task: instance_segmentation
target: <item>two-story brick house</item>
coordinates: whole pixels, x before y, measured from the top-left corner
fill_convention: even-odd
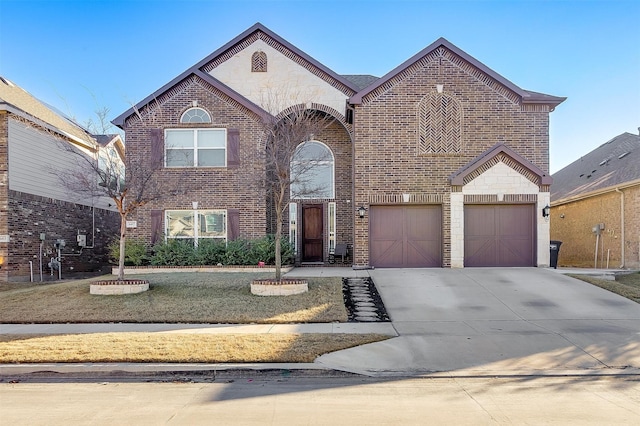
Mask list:
[[[549,113],[565,99],[521,89],[444,39],[440,39],[381,78],[363,75],[339,75],[258,23],[187,70],[113,121],[126,132],[127,155],[162,155],[165,167],[161,178],[174,185],[177,170],[186,172],[197,189],[186,195],[140,208],[133,234],[152,243],[162,234],[167,238],[256,238],[272,231],[271,208],[258,180],[263,179],[264,119],[292,108],[304,107],[335,118],[333,125],[306,141],[327,155],[313,177],[325,187],[320,198],[291,198],[284,228],[296,246],[298,262],[326,262],[337,243],[351,244],[353,264],[386,267],[539,266],[549,263],[549,223],[541,210],[549,203],[548,134]]]

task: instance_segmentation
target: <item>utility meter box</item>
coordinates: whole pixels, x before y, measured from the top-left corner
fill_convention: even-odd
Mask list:
[[[87,240],[86,235],[78,234],[77,237],[77,243],[79,247],[86,247],[87,243]]]

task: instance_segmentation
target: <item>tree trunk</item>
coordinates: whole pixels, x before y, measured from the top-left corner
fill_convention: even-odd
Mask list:
[[[119,254],[118,277],[118,281],[124,280],[124,268],[125,258],[126,236],[126,218],[127,218],[125,214],[121,214],[120,235]]]

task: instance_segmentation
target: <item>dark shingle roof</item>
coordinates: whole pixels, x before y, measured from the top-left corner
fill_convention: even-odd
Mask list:
[[[623,133],[609,141],[552,175],[553,181],[551,188],[551,201],[555,202],[564,199],[578,196],[582,194],[613,187],[640,179],[640,136],[629,133]]]
[[[378,79],[378,77],[371,75],[342,75],[342,77],[351,82],[357,86],[358,90],[361,90],[368,86]]]

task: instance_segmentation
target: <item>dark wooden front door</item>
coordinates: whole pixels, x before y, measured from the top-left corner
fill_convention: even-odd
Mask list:
[[[441,267],[442,251],[441,247],[442,211],[440,205],[423,205],[421,206],[372,206],[370,210],[370,262],[373,267]]]
[[[302,226],[303,224],[302,247],[302,262],[318,262],[323,261],[323,205],[303,205]]]
[[[464,213],[464,228],[465,232],[464,251],[464,267],[524,267],[535,266],[535,205],[521,205],[466,205]]]

